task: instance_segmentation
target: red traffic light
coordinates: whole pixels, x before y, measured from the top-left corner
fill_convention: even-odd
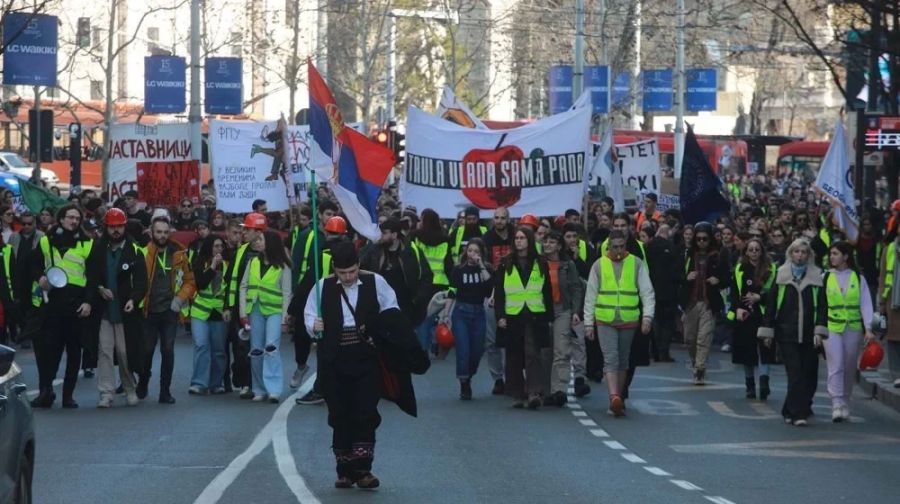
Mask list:
[[[385,131],[380,131],[376,134],[375,138],[377,142],[382,144],[386,144],[388,140],[388,133]]]

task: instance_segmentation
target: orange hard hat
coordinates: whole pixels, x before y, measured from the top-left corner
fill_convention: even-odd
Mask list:
[[[253,229],[264,231],[268,228],[267,218],[264,214],[256,212],[251,213],[247,214],[242,225],[244,228]]]
[[[895,199],[891,205],[891,210],[894,211],[900,211],[900,199],[897,199],[896,201]]]
[[[882,347],[878,342],[873,340],[868,343],[865,347],[860,360],[859,367],[860,370],[873,369],[877,369],[883,360],[884,355],[884,351]]]
[[[540,221],[535,215],[530,213],[525,213],[519,220],[519,225],[525,226],[529,226],[536,230],[540,225]]]
[[[561,229],[567,222],[567,220],[565,216],[557,216],[554,220],[554,227],[558,229]]]
[[[452,348],[454,344],[454,337],[452,332],[450,328],[446,324],[442,322],[436,326],[435,334],[437,343],[440,347],[447,349]]]
[[[118,208],[110,208],[106,213],[104,217],[104,224],[108,226],[124,226],[127,222],[127,217],[124,211]]]
[[[338,234],[346,234],[348,229],[347,224],[344,218],[340,216],[331,216],[326,222],[324,229],[326,232]]]

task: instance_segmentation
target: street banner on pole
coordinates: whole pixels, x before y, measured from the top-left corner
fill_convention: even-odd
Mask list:
[[[612,99],[614,107],[623,107],[628,105],[631,101],[631,74],[627,73],[628,72],[617,75],[613,83],[612,90]]]
[[[110,129],[109,175],[107,181],[110,200],[114,201],[130,190],[137,190],[137,164],[151,162],[171,162],[192,160],[189,130],[189,125],[185,123],[177,124],[145,125],[133,124],[113,124]]]
[[[548,93],[549,91],[549,104],[550,114],[558,114],[566,111],[573,106],[573,67],[570,65],[555,65],[550,67]]]
[[[687,110],[692,112],[705,111],[715,111],[717,106],[717,72],[715,68],[709,68],[705,69],[690,69],[686,71],[686,85],[685,106]]]
[[[483,217],[489,217],[495,208],[506,206],[514,218],[528,212],[543,215],[560,214],[582,200],[585,171],[590,168],[590,150],[589,135],[591,107],[581,106],[521,127],[507,130],[476,130],[462,127],[412,107],[408,110],[406,164],[400,187],[401,200],[420,209],[433,208],[441,217],[452,218],[462,209],[470,205],[479,208]]]
[[[859,217],[857,211],[850,163],[848,143],[843,123],[838,119],[832,140],[820,167],[814,186],[820,192],[827,198],[834,208],[834,218],[836,222],[845,233],[849,241],[856,241],[858,234]]]
[[[3,20],[3,85],[11,85],[56,86],[57,80],[58,18],[55,16],[18,12],[5,13]]]
[[[479,119],[469,107],[458,98],[450,87],[445,85],[443,88],[439,105],[435,115],[465,127],[480,129],[488,129],[486,125]]]
[[[646,112],[661,112],[670,111],[673,106],[673,73],[671,69],[658,69],[656,70],[645,70],[642,72],[643,96],[643,110]]]
[[[607,114],[609,110],[609,67],[601,65],[599,66],[585,66],[585,84],[584,89],[590,93],[594,114]]]
[[[205,63],[205,113],[210,114],[234,115],[242,113],[242,59],[234,57],[208,57]]]
[[[169,114],[185,112],[186,104],[186,67],[185,58],[177,56],[167,56],[158,55],[145,57],[145,85],[144,108],[146,113],[153,114]]]
[[[257,199],[266,200],[268,211],[277,211],[288,210],[289,205],[286,186],[281,176],[281,169],[285,153],[276,151],[276,145],[269,134],[277,129],[276,121],[262,122],[211,120],[209,129],[211,170],[216,187],[217,208],[230,213],[244,213],[252,211],[252,202]]]
[[[137,189],[141,200],[152,206],[163,206],[167,207],[178,206],[186,197],[196,204],[200,202],[199,162],[195,159],[185,161],[163,161],[141,162],[137,163]]]
[[[615,146],[617,160],[624,185],[629,186],[633,188],[639,201],[648,193],[661,194],[661,172],[659,164],[659,152],[656,139],[649,139],[633,143]]]

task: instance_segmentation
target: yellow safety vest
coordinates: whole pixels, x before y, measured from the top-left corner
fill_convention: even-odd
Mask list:
[[[331,268],[332,256],[330,250],[324,250],[322,254],[322,275],[323,277],[331,275],[333,272]]]
[[[260,276],[261,268],[261,261],[259,257],[254,257],[248,265],[249,271],[248,286],[245,312],[250,313],[255,303],[259,303],[261,313],[265,316],[269,316],[283,312],[283,300],[280,279],[282,267],[270,266],[264,275]]]
[[[455,233],[453,247],[454,255],[453,259],[456,264],[462,252],[460,248],[465,230],[465,226],[461,226],[457,228]],[[483,226],[479,226],[479,230],[482,236],[487,232],[487,228]]]
[[[734,275],[739,299],[742,295],[743,275],[742,263],[738,263],[735,269]],[[769,275],[763,287],[761,294],[763,294],[770,289],[773,282],[774,282],[776,271],[776,267],[774,264],[770,264],[770,268]],[[726,315],[727,320],[732,321],[736,319],[736,307],[733,307]],[[759,306],[762,313],[765,314],[765,303],[759,303]]]
[[[235,255],[235,260],[229,280],[229,288],[227,302],[227,306],[235,306],[238,287],[238,270],[244,255],[249,247],[249,243],[245,243],[239,247]]]
[[[15,301],[13,286],[13,282],[11,274],[11,259],[14,254],[12,246],[6,243],[1,250],[0,248],[0,253],[3,257],[3,266],[7,281],[10,298],[11,300]]]
[[[826,296],[828,304],[828,310],[827,314],[828,320],[827,326],[829,331],[835,333],[842,333],[846,328],[859,332],[862,328],[862,322],[860,306],[860,281],[857,273],[851,271],[846,293],[842,292],[836,274],[829,274],[826,284]]]
[[[223,312],[225,301],[225,283],[223,278],[218,290],[213,291],[212,286],[213,281],[205,288],[197,293],[192,302],[190,309],[190,317],[204,321],[208,320],[213,311]],[[227,271],[228,264],[223,262],[223,270]]]
[[[891,291],[893,280],[893,274],[896,258],[896,241],[892,241],[888,246],[885,252],[887,256],[885,260],[885,270],[883,273],[885,276],[884,287],[882,295],[883,300],[889,297]]]
[[[518,315],[526,305],[531,313],[546,313],[543,297],[543,291],[544,277],[541,271],[537,260],[535,260],[526,286],[522,281],[517,268],[511,265],[504,278],[504,289],[506,296],[506,303],[505,310],[508,315]]]
[[[578,257],[581,261],[586,262],[587,260],[587,243],[583,240],[579,239],[578,246]]]
[[[617,281],[612,260],[605,256],[600,257],[599,264],[600,284],[596,296],[594,313],[596,321],[608,324],[615,320],[617,312],[621,321],[625,323],[637,322],[641,313],[639,306],[640,300],[637,279],[637,262],[635,257],[630,254],[623,259],[620,277]]]
[[[448,250],[448,244],[445,242],[435,246],[430,246],[426,245],[417,239],[414,243],[425,256],[430,267],[433,273],[433,285],[442,287],[449,286],[449,279],[445,270],[445,260]]]
[[[74,247],[67,250],[65,254],[60,255],[59,250],[51,245],[47,236],[40,238],[39,244],[44,257],[45,270],[55,266],[60,268],[66,273],[68,284],[80,287],[85,287],[87,282],[86,273],[86,262],[90,254],[94,240],[89,240],[77,241]]]

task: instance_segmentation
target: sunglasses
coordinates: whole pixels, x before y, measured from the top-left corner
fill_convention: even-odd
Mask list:
[[[192,205],[190,204],[181,204],[182,208],[192,208]]]
[[[706,236],[696,236],[695,239],[695,241],[702,242],[708,242],[709,240],[710,239]]]

